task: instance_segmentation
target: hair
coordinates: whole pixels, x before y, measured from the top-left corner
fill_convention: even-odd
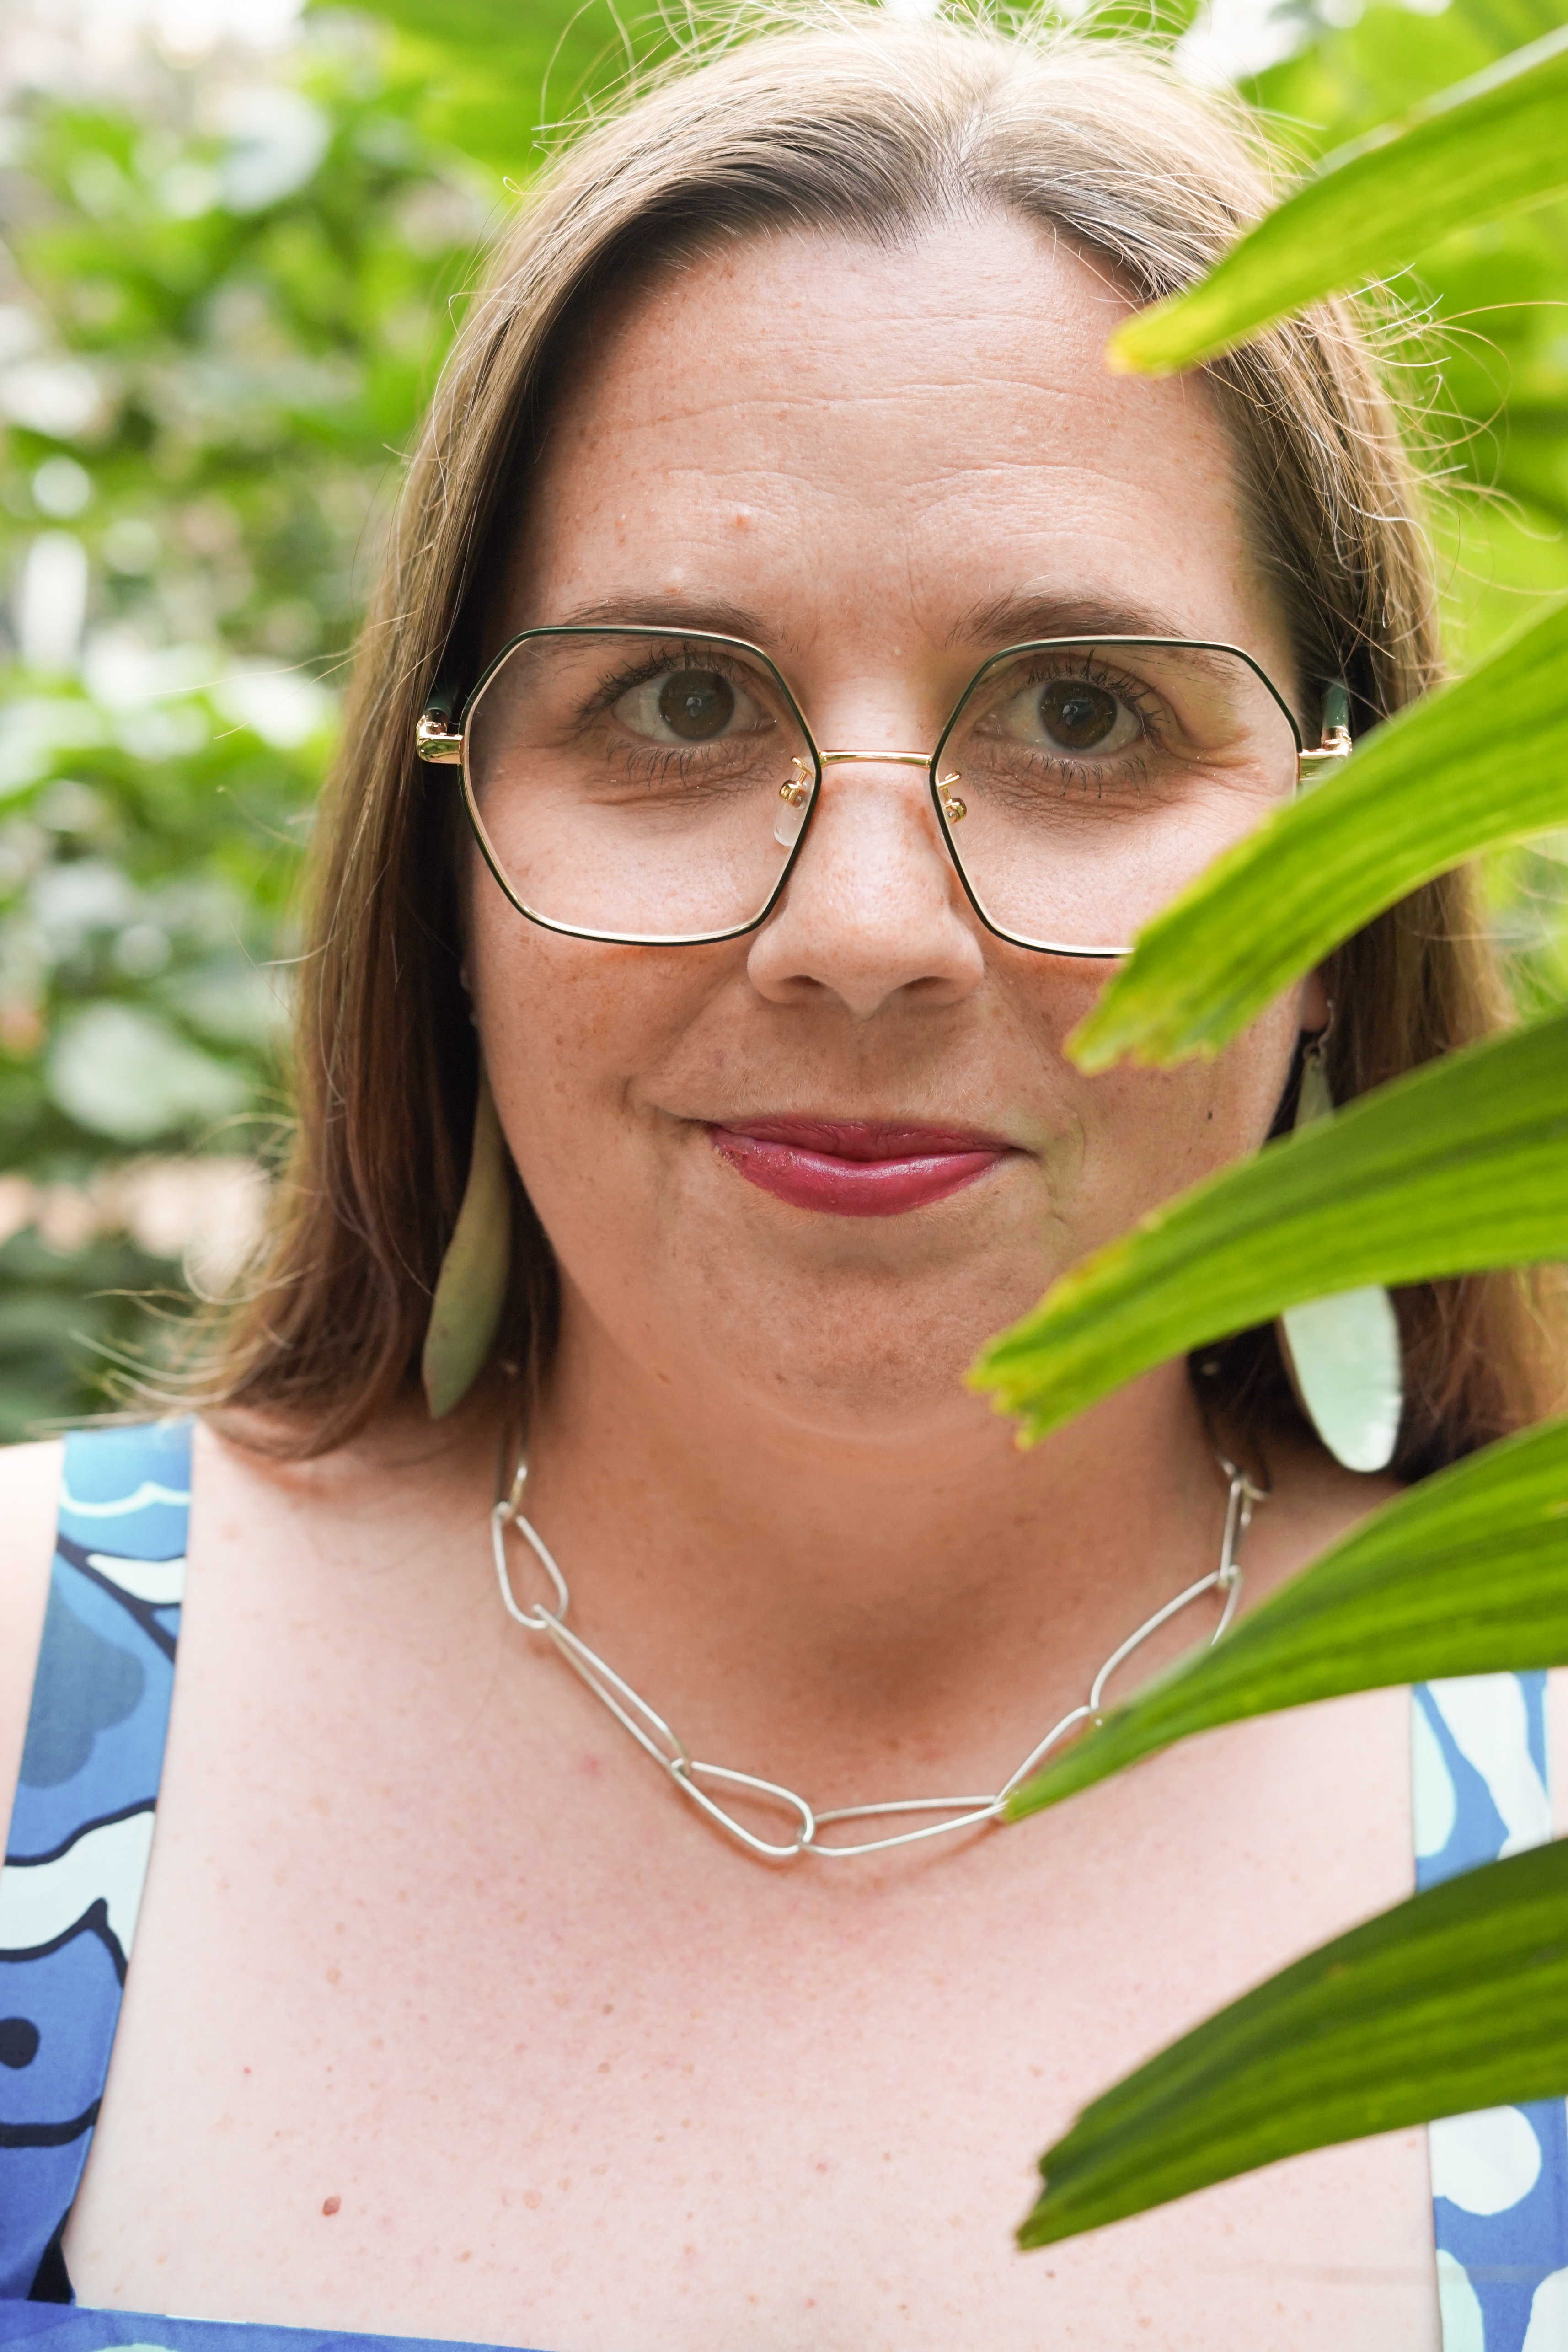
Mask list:
[[[840,232],[892,244],[942,221],[1008,211],[1047,226],[1143,304],[1189,286],[1271,201],[1270,159],[1240,103],[1195,89],[1146,42],[946,21],[914,23],[854,0],[826,8],[810,1],[786,23],[737,19],[716,50],[675,62],[567,144],[527,191],[471,303],[413,457],[350,692],[343,748],[315,835],[295,1046],[297,1122],[265,1249],[245,1294],[202,1334],[193,1381],[203,1403],[260,1414],[270,1447],[304,1456],[339,1446],[413,1386],[438,1269],[465,1182],[477,1082],[476,1046],[463,984],[451,772],[417,761],[413,730],[438,678],[476,675],[486,615],[570,342],[622,288],[693,248],[790,229]],[[1330,301],[1274,327],[1204,371],[1233,438],[1247,528],[1287,619],[1306,694],[1345,678],[1358,733],[1428,688],[1441,675],[1435,592],[1413,469],[1365,336],[1348,306]],[[1497,1028],[1505,1010],[1469,877],[1461,870],[1423,887],[1349,941],[1331,960],[1330,1083],[1341,1101]],[[1486,1273],[1399,1293],[1408,1399],[1396,1470],[1417,1476],[1546,1411],[1559,1367],[1546,1292],[1532,1275]],[[558,1284],[549,1241],[515,1177],[513,1276],[494,1357],[539,1379],[555,1343]],[[1271,1329],[1204,1353],[1206,1398],[1258,1430],[1296,1412]]]

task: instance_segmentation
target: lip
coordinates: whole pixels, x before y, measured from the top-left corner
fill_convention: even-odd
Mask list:
[[[1000,1138],[976,1130],[882,1122],[789,1118],[709,1125],[711,1146],[734,1171],[752,1184],[799,1208],[843,1216],[890,1217],[935,1203],[975,1182],[1015,1148]]]

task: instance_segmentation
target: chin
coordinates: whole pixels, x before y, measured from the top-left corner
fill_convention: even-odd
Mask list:
[[[764,1395],[768,1408],[827,1436],[904,1433],[930,1422],[950,1429],[956,1409],[989,1420],[989,1408],[965,1389],[965,1376],[988,1339],[1034,1305],[1043,1286],[1038,1266],[1009,1268],[993,1260],[910,1276],[883,1269],[846,1281],[842,1269],[824,1282],[770,1282],[747,1298],[731,1295],[726,1310],[685,1326],[683,1352],[706,1360],[706,1373],[734,1391]]]
[[[768,1391],[770,1410],[802,1433],[840,1444],[858,1438],[869,1441],[906,1439],[924,1431],[950,1434],[956,1412],[983,1422],[990,1418],[987,1405],[966,1391],[961,1381],[971,1357],[959,1363],[911,1378],[909,1363],[890,1357],[848,1363],[825,1358],[816,1364],[795,1362],[779,1370]]]

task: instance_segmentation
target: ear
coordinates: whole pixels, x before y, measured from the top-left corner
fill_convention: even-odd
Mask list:
[[[1330,1003],[1321,971],[1315,969],[1301,985],[1299,1024],[1304,1034],[1315,1034],[1326,1028],[1330,1016]]]

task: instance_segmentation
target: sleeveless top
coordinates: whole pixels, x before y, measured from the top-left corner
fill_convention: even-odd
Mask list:
[[[173,1685],[190,1493],[190,1423],[80,1431],[67,1438],[57,1546],[20,1776],[0,1885],[0,2342],[26,2339],[45,2352],[407,2352],[459,2342],[87,2309],[75,2304],[60,2248],[103,2093],[148,1862]],[[1429,2126],[1437,2284],[1444,2352],[1568,2352],[1568,2110],[1561,2098],[1448,2119]],[[1471,1677],[1417,1686],[1412,1697],[1413,1781],[1417,1884],[1420,1887],[1551,1836],[1542,1673]]]

